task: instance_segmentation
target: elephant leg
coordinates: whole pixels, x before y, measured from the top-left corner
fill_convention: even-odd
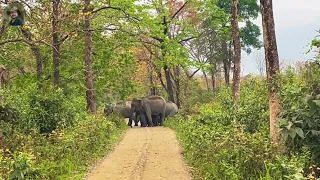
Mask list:
[[[155,122],[156,126],[159,126],[160,122],[160,115],[156,115],[155,118]]]
[[[159,126],[163,126],[164,121],[165,117],[165,116],[164,112],[163,114],[160,114],[160,119]]]
[[[127,125],[131,127],[132,129],[132,117],[130,117]]]
[[[149,127],[152,127],[153,125],[151,114],[151,111],[149,107],[146,111],[146,114],[148,122]]]
[[[139,120],[140,122],[140,117],[136,116],[135,115],[134,121],[135,125],[133,126],[138,126]]]
[[[140,114],[139,116],[138,114],[139,120],[140,118],[141,127],[147,127],[147,123],[146,116],[144,114]]]
[[[152,115],[152,121],[154,126],[157,126],[157,115]]]

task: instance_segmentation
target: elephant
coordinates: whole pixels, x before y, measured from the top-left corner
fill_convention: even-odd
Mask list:
[[[129,118],[128,126],[132,127],[132,121],[134,121],[136,127],[137,126],[138,126],[139,119],[135,116],[137,116],[131,108],[131,101],[128,101],[124,102],[119,102],[115,104],[109,104],[105,106],[104,111],[105,115],[109,115],[115,112],[119,113],[123,118]]]
[[[174,103],[170,101],[167,101],[166,104],[165,118],[168,118],[173,116],[178,113],[178,106]]]
[[[147,118],[147,122],[148,126],[152,127],[153,125],[152,119],[152,115],[159,115],[160,117],[160,121],[159,125],[162,126],[164,121],[165,115],[166,106],[166,102],[164,98],[160,96],[147,96],[149,97],[135,98],[133,99],[131,104],[131,108],[133,112],[145,115]]]
[[[167,101],[166,104],[165,119],[173,116],[178,113],[178,108],[176,104],[170,101]],[[154,125],[158,125],[158,124],[160,120],[160,116],[158,115],[152,115],[153,126]]]

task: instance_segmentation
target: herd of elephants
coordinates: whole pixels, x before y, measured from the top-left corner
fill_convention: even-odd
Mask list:
[[[176,104],[170,101],[166,101],[163,97],[151,95],[152,96],[148,96],[140,98],[135,98],[131,101],[121,102],[114,104],[107,104],[104,109],[104,112],[107,116],[113,113],[118,113],[124,118],[129,118],[128,126],[132,127],[132,120],[137,127],[140,120],[141,127],[145,127],[162,126],[166,118],[171,117],[178,113],[178,108]]]

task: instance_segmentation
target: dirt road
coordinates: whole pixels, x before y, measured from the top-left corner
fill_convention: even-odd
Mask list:
[[[122,140],[109,155],[88,174],[87,179],[90,180],[151,180],[190,180],[192,179],[186,166],[185,166],[183,158],[181,154],[181,150],[178,144],[175,134],[171,129],[164,127],[143,128],[139,127],[134,127],[126,132]]]

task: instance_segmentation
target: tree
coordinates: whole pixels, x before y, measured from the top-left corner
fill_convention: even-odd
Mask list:
[[[278,133],[277,129],[275,125],[279,116],[280,108],[280,100],[277,94],[278,90],[279,92],[280,84],[278,77],[280,71],[279,64],[279,59],[278,55],[276,38],[273,13],[272,0],[260,0],[260,5],[262,17],[263,34],[265,54],[266,64],[266,69],[268,86],[269,96],[270,123],[270,132],[273,141],[276,145],[278,142]]]
[[[234,52],[234,64],[233,81],[232,94],[235,102],[237,102],[239,100],[240,94],[240,83],[241,63],[241,49],[239,33],[238,20],[238,0],[232,0],[232,8],[231,6],[232,12],[232,25]]]
[[[254,63],[255,63],[258,70],[261,76],[264,76],[265,74],[265,68],[266,70],[265,65],[266,67],[265,63],[265,59],[262,52],[260,51],[254,55],[253,58]]]
[[[53,44],[52,48],[53,52],[53,58],[54,76],[54,85],[57,87],[59,87],[60,81],[59,64],[60,58],[60,50],[59,33],[60,29],[59,26],[59,15],[61,12],[59,14],[59,8],[60,0],[53,0],[52,5],[52,27],[52,34],[53,34],[52,38]]]
[[[85,83],[86,87],[86,91],[87,109],[92,113],[96,113],[97,109],[96,107],[95,92],[93,83],[93,79],[92,60],[92,39],[91,20],[91,14],[92,10],[90,4],[91,0],[85,0],[84,12],[85,16],[85,68],[86,66],[85,73],[86,79]]]

